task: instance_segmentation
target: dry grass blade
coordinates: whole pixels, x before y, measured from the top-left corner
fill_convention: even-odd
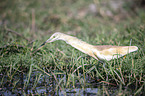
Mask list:
[[[31,41],[29,39],[25,37],[21,34],[15,31],[8,28],[5,28],[7,31],[15,34],[18,36],[19,36],[28,41]]]
[[[61,92],[62,90],[62,89],[57,79],[57,78],[53,72],[50,73],[54,76],[54,77],[57,83],[60,88]]]

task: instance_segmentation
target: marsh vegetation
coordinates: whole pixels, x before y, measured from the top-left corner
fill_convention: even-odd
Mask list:
[[[95,0],[60,0],[62,1],[54,0],[15,0],[11,1],[7,0],[2,0],[0,4],[0,74],[0,95],[62,95],[81,95],[85,94],[90,95],[117,95],[145,95],[145,11],[144,7],[134,6],[135,3],[128,2],[124,4],[123,0],[118,0],[117,3],[112,0],[108,1],[102,0],[103,1]],[[105,68],[102,63],[91,57],[90,57],[74,48],[62,41],[57,41],[46,45],[40,50],[33,55],[33,51],[36,49],[45,41],[56,31],[62,32],[76,37],[81,39],[86,42],[93,45],[107,45],[128,46],[132,45],[134,46],[138,46],[139,50],[136,52],[129,54],[122,58],[116,59],[110,61],[106,61]],[[116,4],[121,4],[116,7],[115,6]]]

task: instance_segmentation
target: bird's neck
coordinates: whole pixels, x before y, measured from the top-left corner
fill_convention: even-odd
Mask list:
[[[66,35],[64,39],[63,40],[67,43],[73,46],[74,47],[81,46],[85,47],[83,46],[89,47],[93,47],[93,45],[87,43],[77,38],[72,36]]]
[[[83,52],[84,53],[89,55],[93,57],[98,60],[98,56],[97,58],[95,54],[99,54],[99,51],[95,48],[96,47],[83,41],[75,37],[67,35],[63,35],[63,37],[59,39],[62,40],[69,44],[73,47]]]
[[[73,47],[87,54],[89,54],[86,52],[90,51],[91,52],[94,47],[94,46],[83,41],[75,37],[67,35],[65,35],[65,38],[63,40],[67,43],[71,45]]]

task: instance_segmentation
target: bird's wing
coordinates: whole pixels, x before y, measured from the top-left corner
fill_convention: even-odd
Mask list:
[[[113,55],[117,54],[122,55],[122,56],[127,54],[131,52],[137,51],[138,47],[134,46],[119,46],[105,45],[99,45],[94,47],[101,52],[100,53],[100,54],[105,55]]]

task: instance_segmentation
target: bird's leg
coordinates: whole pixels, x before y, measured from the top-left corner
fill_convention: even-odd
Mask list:
[[[106,62],[103,62],[103,66],[105,69]]]
[[[105,68],[106,62],[104,61],[99,60],[98,63],[98,64],[101,63],[103,64],[103,67],[106,73],[107,73],[106,76],[106,80],[108,80],[108,72],[106,66]]]

